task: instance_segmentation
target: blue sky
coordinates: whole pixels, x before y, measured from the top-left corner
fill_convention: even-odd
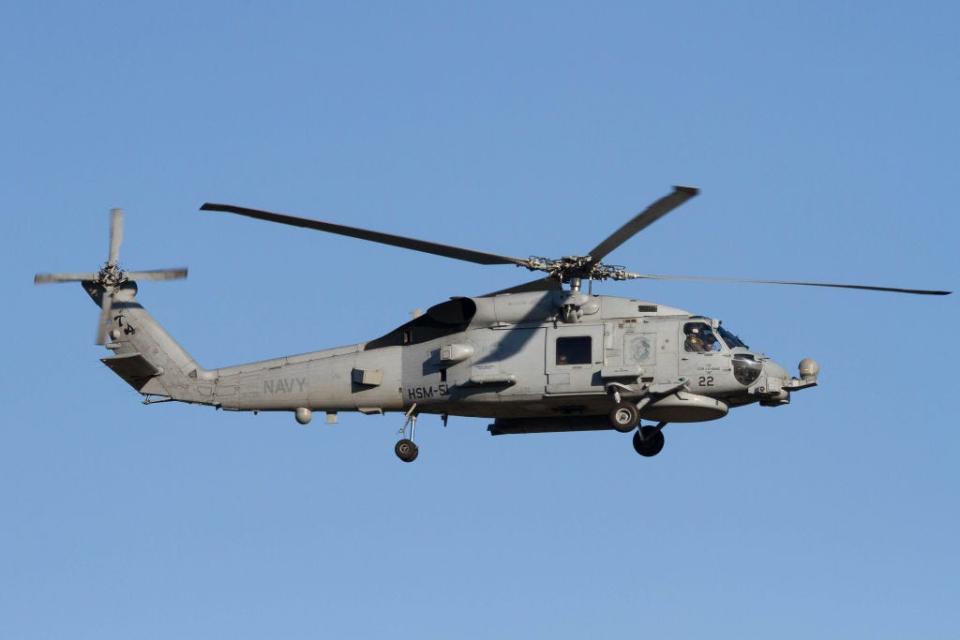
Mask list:
[[[598,433],[489,438],[482,419],[420,420],[420,460],[405,466],[392,453],[400,418],[341,415],[339,425],[298,427],[290,415],[228,414],[172,404],[143,407],[135,393],[97,361],[105,353],[93,345],[96,311],[78,287],[33,288],[33,272],[94,269],[106,256],[108,208],[128,210],[122,262],[131,269],[190,265],[187,282],[142,285],[139,300],[208,368],[370,339],[450,295],[476,294],[515,284],[528,276],[512,268],[480,266],[196,210],[207,199],[270,208],[516,256],[583,252],[673,184],[694,184],[703,194],[611,255],[610,260],[645,272],[827,280],[952,289],[958,286],[956,195],[960,69],[956,3],[858,3],[283,3],[5,3],[0,7],[2,264],[7,293],[0,486],[0,636],[14,638],[615,637],[957,637],[960,565],[954,341],[957,300],[771,287],[638,282],[600,288],[710,314],[789,367],[807,355],[822,362],[821,385],[779,409],[743,408],[718,423],[668,426],[666,449],[657,459],[640,459],[620,434]]]

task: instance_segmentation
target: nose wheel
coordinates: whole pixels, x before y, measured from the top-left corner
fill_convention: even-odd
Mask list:
[[[633,447],[639,455],[646,457],[652,457],[660,453],[664,446],[665,439],[661,429],[667,424],[662,422],[655,426],[641,426],[635,433],[633,437]]]

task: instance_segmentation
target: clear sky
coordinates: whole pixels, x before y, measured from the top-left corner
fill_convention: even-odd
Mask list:
[[[790,368],[807,355],[822,362],[821,387],[796,394],[789,408],[742,408],[718,423],[668,426],[663,454],[642,460],[620,433],[488,437],[485,420],[423,418],[418,431],[421,458],[407,466],[393,456],[400,418],[341,415],[340,425],[299,427],[290,414],[233,414],[174,404],[142,407],[137,394],[98,361],[107,352],[93,345],[97,311],[77,285],[34,288],[34,271],[93,270],[106,258],[108,208],[128,211],[122,263],[131,269],[189,265],[186,282],[141,285],[140,300],[204,366],[213,367],[371,339],[446,296],[488,292],[530,277],[513,267],[483,267],[307,231],[196,210],[206,199],[269,208],[518,256],[582,253],[675,183],[700,186],[701,195],[609,256],[636,271],[845,281],[950,289],[958,287],[956,188],[960,174],[960,10],[955,2],[617,3],[9,2],[0,3],[0,191],[3,213],[4,353],[0,455],[0,638],[745,638],[960,638],[960,532],[956,355],[958,299],[752,286],[633,282],[599,289],[712,315]]]

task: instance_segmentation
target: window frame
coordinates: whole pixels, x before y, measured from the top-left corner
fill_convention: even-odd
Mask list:
[[[589,335],[583,335],[569,336],[563,335],[555,337],[554,352],[554,361],[555,366],[576,366],[589,365],[593,364],[593,336]],[[564,352],[561,345],[571,345],[575,341],[580,344],[572,354],[568,351]],[[580,357],[575,362],[569,359],[571,355],[576,355]],[[561,355],[565,355],[568,359],[564,362],[561,362]],[[586,340],[585,350],[582,342]]]

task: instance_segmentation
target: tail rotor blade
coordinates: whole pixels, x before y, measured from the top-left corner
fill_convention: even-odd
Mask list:
[[[123,210],[115,207],[111,212],[110,239],[108,258],[108,264],[112,266],[117,264],[119,257],[119,252],[123,237]]]
[[[188,272],[188,268],[174,268],[129,272],[125,273],[127,280],[138,281],[163,281],[187,278]]]
[[[37,285],[41,284],[71,282],[92,281],[97,279],[98,274],[90,273],[59,273],[55,274],[47,273],[37,273],[34,280]]]
[[[97,346],[105,344],[106,336],[111,327],[111,314],[112,310],[113,296],[111,292],[105,290],[102,295],[102,300],[101,311],[98,323],[96,342]]]

